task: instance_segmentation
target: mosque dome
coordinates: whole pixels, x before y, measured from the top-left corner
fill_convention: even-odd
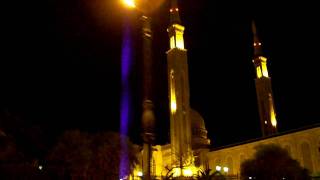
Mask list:
[[[190,114],[192,133],[192,147],[195,148],[199,148],[208,146],[210,144],[210,140],[207,137],[207,131],[205,127],[205,123],[203,118],[196,110],[192,109],[190,109]]]
[[[197,110],[192,109],[190,111],[191,124],[193,129],[201,129],[205,130],[205,125],[203,117],[196,111]]]

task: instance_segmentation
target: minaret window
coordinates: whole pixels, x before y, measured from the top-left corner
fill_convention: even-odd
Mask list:
[[[271,123],[273,127],[276,127],[277,125],[276,115],[273,107],[273,102],[271,93],[268,94],[269,98],[270,110],[270,115]]]
[[[175,43],[174,36],[170,37],[170,46],[171,50],[173,48],[175,48]]]
[[[260,66],[257,66],[256,69],[257,73],[257,77],[260,78],[262,77],[262,74]]]
[[[183,33],[178,31],[176,33],[176,47],[182,49],[184,49],[184,44]]]
[[[261,62],[262,69],[262,73],[264,77],[268,77],[268,71],[266,65],[266,63],[265,62]]]
[[[170,102],[171,100],[170,105],[171,112],[174,114],[175,113],[177,108],[176,101],[175,86],[174,72],[175,71],[171,70],[170,75],[170,98],[171,96]]]

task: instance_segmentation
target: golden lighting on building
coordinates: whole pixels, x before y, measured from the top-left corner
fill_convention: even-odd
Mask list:
[[[259,56],[258,58],[260,61],[259,60],[260,64],[259,62],[260,66],[259,64],[256,68],[257,77],[260,78],[263,76],[265,77],[269,77],[267,67],[267,63],[266,65],[267,58],[263,57],[264,56]]]
[[[256,67],[257,76],[258,78],[262,77],[261,69],[259,65],[258,67]]]
[[[132,175],[130,175],[128,180],[141,180],[142,176],[143,178],[143,173],[141,167],[140,168],[138,164],[138,167],[134,167],[136,168],[134,169]]]
[[[144,174],[140,171],[138,171],[137,174],[137,176],[142,177],[143,175]]]
[[[182,49],[184,49],[184,44],[183,33],[181,32],[176,32],[176,47]]]
[[[195,173],[196,175],[199,169],[194,166],[190,166],[182,168],[182,171],[181,168],[174,168],[173,171],[173,177],[182,177],[180,176],[187,177],[192,177]]]
[[[171,49],[175,48],[175,43],[174,36],[173,36],[171,37],[170,38],[170,47]]]
[[[134,0],[123,0],[123,3],[129,7],[131,8],[135,8],[136,6]]]
[[[177,108],[176,105],[176,101],[175,96],[172,96],[171,99],[171,112],[174,113],[175,113]]]
[[[191,168],[185,168],[187,169],[183,169],[183,176],[191,177],[193,174],[193,172],[192,172]]]
[[[182,176],[181,175],[181,169],[179,168],[175,168],[171,171],[173,171],[173,175],[171,176],[176,177]]]
[[[258,58],[264,62],[268,61],[266,60],[268,59],[262,56],[258,56],[260,57]]]
[[[272,106],[271,110],[270,111],[270,117],[272,126],[276,127],[277,126],[277,122],[275,112],[274,113],[273,105],[269,105]]]
[[[269,93],[268,96],[269,96],[270,110],[270,118],[272,126],[275,127],[277,126],[276,114],[275,113],[273,105],[273,101],[271,93]]]
[[[176,24],[175,24],[172,26],[174,30],[174,34],[170,37],[170,47],[171,49],[175,48],[184,49],[184,39],[183,37],[184,27],[180,25]],[[177,12],[177,9],[176,10]]]
[[[170,75],[170,108],[172,113],[175,113],[177,108],[176,101],[175,86],[174,72],[175,71],[171,70]]]
[[[264,77],[268,77],[268,72],[267,67],[265,62],[262,62],[261,64],[262,70],[262,74]]]

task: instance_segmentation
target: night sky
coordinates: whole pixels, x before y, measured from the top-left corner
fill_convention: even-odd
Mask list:
[[[78,128],[86,131],[95,132],[119,129],[121,82],[120,72],[121,50],[124,28],[129,26],[132,49],[132,63],[130,77],[131,106],[129,135],[135,143],[141,143],[140,132],[142,71],[141,40],[139,13],[124,8],[117,0],[45,0],[41,1],[14,1],[4,6],[7,10],[2,26],[2,53],[0,70],[1,90],[0,104],[1,110],[0,128],[36,127],[42,130],[43,140],[53,139],[65,130]],[[319,18],[320,12],[314,2],[293,2],[281,4],[267,0],[239,2],[216,0],[180,0],[181,19],[186,28],[185,33],[185,46],[188,50],[191,107],[198,111],[204,117],[213,148],[254,138],[261,136],[254,80],[255,74],[252,62],[252,44],[251,21],[255,20],[265,55],[268,59],[268,67],[272,82],[279,131],[282,132],[320,122],[320,114],[319,59]],[[157,142],[163,144],[169,141],[169,121],[167,85],[166,54],[170,44],[166,30],[169,23],[168,4],[166,1],[152,13],[154,40],[154,99],[157,124]],[[8,122],[8,114],[18,120]]]

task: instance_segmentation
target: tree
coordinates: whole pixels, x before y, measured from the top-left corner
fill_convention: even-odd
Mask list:
[[[245,161],[241,165],[241,179],[249,179],[250,176],[252,179],[267,180],[285,179],[300,180],[309,180],[310,178],[307,170],[300,166],[299,162],[291,158],[290,154],[286,150],[275,144],[269,144],[265,145],[261,145],[256,147],[256,152],[253,158]]]
[[[184,180],[188,179],[192,179],[197,176],[196,174],[188,175],[190,174],[185,174],[185,171],[183,170],[192,170],[190,169],[193,165],[194,157],[190,156],[191,153],[192,155],[192,150],[191,152],[179,153],[176,151],[173,152],[176,158],[175,159],[172,164],[175,164],[175,166],[166,166],[165,169],[166,174],[163,177],[162,175],[162,179],[168,180],[171,179],[184,179]],[[203,172],[205,173],[204,170]],[[200,171],[199,173],[201,173]]]
[[[218,171],[214,171],[211,169],[207,168],[203,170],[201,169],[200,169],[196,178],[196,179],[201,180],[224,180],[226,179],[224,175],[220,172]]]
[[[207,168],[207,169],[202,170],[201,168],[199,171],[197,177],[198,180],[211,180],[213,176],[213,174],[212,169]]]
[[[130,174],[137,163],[137,157],[136,159],[137,150],[134,145],[130,142],[128,138],[117,133],[111,132],[92,134],[85,133],[78,130],[66,131],[49,154],[47,158],[48,162],[48,168],[57,173],[59,177],[65,179],[65,176],[71,176],[72,179],[115,179],[119,178],[119,169],[121,158],[125,157],[127,158],[128,166],[125,173]],[[126,152],[121,150],[126,149]],[[124,149],[123,145],[126,146]]]

